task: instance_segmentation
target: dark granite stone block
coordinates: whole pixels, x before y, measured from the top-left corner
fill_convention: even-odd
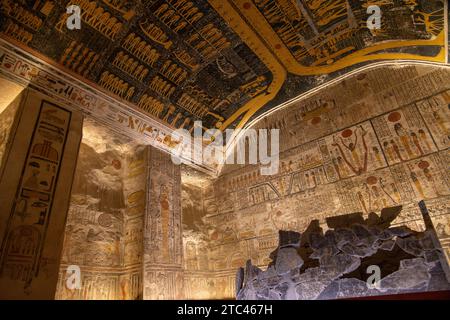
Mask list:
[[[280,245],[271,255],[273,261],[265,272],[248,262],[245,272],[244,286],[238,293],[238,298],[247,299],[330,299],[356,297],[449,289],[450,285],[446,280],[431,236],[413,231],[406,227],[397,227],[389,228],[390,222],[399,214],[399,207],[388,210],[384,210],[380,216],[370,214],[369,219],[361,223],[359,213],[347,218],[331,219],[330,223],[337,229],[328,229],[324,235],[318,221],[313,221],[303,234],[292,232],[280,232]],[[377,288],[371,287],[366,282],[372,273],[367,273],[368,266],[379,265],[382,277]],[[238,279],[242,276],[242,271],[238,271]],[[241,282],[237,280],[237,289]]]
[[[401,237],[405,237],[410,236],[413,232],[408,228],[404,226],[399,226],[401,227],[393,227],[386,230],[390,233],[392,237],[397,237],[395,236]]]
[[[280,230],[279,233],[279,247],[281,248],[286,246],[290,246],[299,247],[300,245],[301,234],[297,232],[291,231],[286,231]]]
[[[335,231],[336,236],[337,246],[340,250],[341,248],[341,247],[347,243],[351,243],[356,241],[357,239],[356,235],[355,235],[351,229],[347,228],[340,228]]]
[[[383,291],[391,289],[392,290],[407,290],[416,287],[416,286],[427,285],[431,277],[425,264],[417,263],[414,267],[402,268],[380,280],[380,290]]]
[[[303,260],[298,254],[295,248],[290,247],[287,247],[279,249],[277,257],[275,264],[275,269],[278,274],[282,274],[290,272],[293,269],[300,268],[303,264]]]
[[[385,240],[387,241],[383,241],[379,248],[382,250],[388,251],[392,251],[394,247],[396,242],[393,240]]]
[[[396,242],[399,247],[404,251],[412,255],[417,256],[422,256],[424,252],[422,247],[420,241],[411,237],[407,237],[409,238],[397,238]]]
[[[245,274],[244,272],[244,268],[239,268],[236,274],[236,284],[235,291],[236,289],[236,294],[241,290],[244,284],[244,278]]]

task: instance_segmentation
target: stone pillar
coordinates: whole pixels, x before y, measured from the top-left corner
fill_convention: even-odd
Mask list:
[[[144,299],[183,299],[182,247],[181,206],[181,177],[180,166],[172,163],[171,156],[154,148],[148,147],[148,171],[147,201],[144,232],[144,265],[143,275]]]
[[[47,98],[28,88],[19,97],[19,105],[14,121],[0,172],[0,299],[53,299],[55,295],[65,224],[69,203],[72,183],[82,132],[82,114],[49,102]]]
[[[14,83],[0,77],[0,144],[0,169],[2,163],[3,157],[5,153],[11,130],[15,115],[17,111],[20,99],[16,99],[23,90],[24,88]]]
[[[124,259],[123,263],[124,267],[124,272],[121,278],[122,296],[123,299],[137,300],[143,300],[143,276],[142,272],[143,268],[143,247],[144,225],[146,210],[146,201],[148,177],[147,172],[148,162],[147,158],[148,154],[148,147],[140,145],[133,148],[127,158],[125,165],[125,174],[123,182],[126,206],[124,225],[124,238],[123,245]]]

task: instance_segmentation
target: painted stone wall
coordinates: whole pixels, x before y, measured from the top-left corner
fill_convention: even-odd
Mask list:
[[[142,274],[143,262],[143,243],[144,221],[146,205],[147,183],[147,178],[148,174],[147,167],[147,163],[148,159],[147,154],[147,146],[137,145],[128,152],[125,163],[124,178],[125,214],[125,220],[123,246],[124,253],[123,262],[123,268],[124,274],[121,281],[121,293],[123,299],[143,299],[143,278]]]
[[[84,127],[75,180],[72,189],[71,205],[67,222],[57,299],[135,299],[142,298],[141,284],[143,215],[144,211],[143,198],[145,187],[145,148],[134,144],[126,138],[116,134],[89,120]],[[80,290],[68,290],[66,268],[72,265],[80,266],[82,283]]]
[[[71,205],[66,228],[62,264],[60,273],[57,299],[96,299],[113,300],[136,299],[180,299],[184,297],[183,288],[181,217],[180,168],[172,163],[169,155],[148,146],[139,145],[104,128],[99,124],[89,120],[84,127],[84,136],[79,156],[75,182],[73,186]],[[79,266],[81,273],[81,289],[70,289],[68,266]]]
[[[143,273],[144,289],[144,299],[183,299],[183,276],[182,263],[183,259],[182,242],[181,207],[181,167],[172,163],[170,155],[149,147],[148,152],[148,181],[147,204],[145,218],[144,241],[144,269]]]
[[[3,159],[6,153],[8,145],[8,141],[10,137],[11,129],[14,122],[14,118],[18,109],[20,101],[20,97],[16,99],[0,113],[0,168],[3,162]]]
[[[0,176],[0,298],[5,299],[53,299],[55,295],[66,218],[69,205],[70,193],[81,137],[81,130],[83,121],[81,113],[55,103],[35,91],[28,89],[19,97],[20,101],[14,124],[10,142]]]
[[[8,139],[10,135],[11,128],[13,124],[14,117],[18,109],[20,100],[19,96],[24,88],[12,82],[2,78],[0,78],[0,91],[2,94],[0,98],[0,167],[1,167],[3,159],[7,146]]]
[[[362,211],[365,218],[371,212],[377,212],[386,207],[402,205],[403,209],[392,226],[403,224],[418,232],[424,228],[417,203],[424,198],[448,256],[450,211],[449,140],[450,69],[446,68],[415,66],[403,67],[381,67],[353,76],[266,117],[256,124],[255,128],[280,128],[280,172],[275,176],[262,176],[258,166],[227,165],[212,187],[203,189],[203,216],[200,231],[193,231],[197,238],[205,239],[208,259],[208,275],[213,279],[230,279],[214,282],[217,298],[234,297],[234,271],[250,258],[255,266],[265,268],[270,262],[269,255],[278,245],[278,230],[304,231],[313,219],[324,225],[327,217]],[[185,252],[195,252],[185,242]],[[205,280],[203,290],[207,291],[210,280]],[[193,260],[194,253],[186,256],[187,260]]]
[[[69,215],[63,263],[60,273],[59,298],[64,299],[201,299],[235,298],[236,270],[250,259],[254,265],[264,270],[271,262],[270,254],[278,247],[278,230],[291,230],[302,232],[316,219],[325,228],[326,218],[361,211],[364,217],[385,207],[403,205],[403,210],[391,226],[404,225],[419,232],[425,228],[416,202],[425,199],[438,234],[448,255],[450,234],[449,225],[449,131],[450,77],[449,69],[411,66],[378,68],[342,81],[260,121],[255,128],[277,128],[281,129],[280,172],[273,176],[261,176],[258,166],[226,166],[217,181],[189,168],[173,166],[169,156],[133,143],[112,133],[101,134],[104,138],[101,144],[90,141],[86,133],[81,150],[77,182],[74,186],[71,211]],[[73,264],[81,266],[83,283],[82,290],[72,291],[65,289],[66,267]]]
[[[214,180],[210,177],[206,175],[187,167],[182,167],[182,212],[183,234],[183,243],[184,257],[183,261],[184,275],[184,291],[186,299],[214,299],[222,297],[234,297],[233,289],[235,280],[235,270],[222,272],[217,272],[214,263],[214,256],[208,252],[213,249],[209,243],[208,229],[205,225],[204,220],[208,215],[206,197],[213,192],[213,186]],[[236,264],[236,268],[242,265]],[[246,263],[243,259],[242,263]]]

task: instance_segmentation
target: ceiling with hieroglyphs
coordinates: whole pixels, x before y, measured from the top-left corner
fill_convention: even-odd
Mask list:
[[[170,127],[192,130],[194,121],[202,119],[204,128],[232,128],[245,126],[249,121],[282,103],[350,71],[374,61],[399,60],[417,60],[443,63],[447,61],[447,44],[445,2],[440,0],[229,0],[53,0],[1,0],[0,27],[1,37],[37,54],[78,77],[89,81],[112,97],[120,100],[143,113]],[[66,25],[69,16],[65,9],[70,5],[78,5],[81,9],[81,30],[69,30]],[[379,6],[382,14],[381,29],[369,30],[366,22],[369,16],[366,9],[371,5]]]

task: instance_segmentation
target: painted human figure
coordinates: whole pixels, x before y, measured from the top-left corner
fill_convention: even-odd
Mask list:
[[[394,140],[392,140],[390,141],[393,151],[394,149],[394,152],[398,160],[399,158],[400,162],[403,162],[404,160],[401,154],[400,149],[397,144]]]
[[[420,144],[420,142],[416,133],[415,132],[411,132],[411,137],[412,139],[414,144],[418,150],[421,156],[422,154],[423,156],[424,152]]]
[[[394,125],[394,129],[396,133],[396,134],[400,139],[401,143],[403,146],[408,155],[408,158],[410,158],[414,156],[414,154],[411,148],[409,138],[408,132],[404,129],[401,123],[395,123]]]
[[[381,153],[377,147],[375,145],[372,149],[373,151],[378,164],[381,165],[383,165],[383,162]]]
[[[336,158],[334,156],[332,159],[333,166],[338,176],[339,181],[342,177],[340,170],[339,164]]]
[[[428,151],[432,150],[432,149],[429,143],[426,135],[423,129],[419,129],[418,132],[419,136],[421,141],[425,143],[426,146]]]
[[[410,171],[410,175],[411,179],[413,182],[422,199],[425,198],[424,191],[421,183],[417,176],[417,175],[414,171]]]
[[[439,192],[437,183],[434,176],[433,177],[432,171],[430,167],[430,163],[425,160],[423,160],[418,163],[417,167],[422,170],[423,174],[426,179],[427,184],[428,184],[437,196],[441,196],[441,193]]]
[[[367,171],[368,159],[368,149],[365,137],[367,135],[367,131],[361,126],[353,131],[349,129],[343,131],[340,138],[340,142],[336,141],[336,136],[333,136],[334,143],[332,145],[338,148],[342,158],[350,169],[357,175],[359,175]],[[361,131],[360,138],[362,142],[363,151],[362,160],[358,151],[358,128]],[[347,145],[342,137],[350,139],[354,134],[356,140],[349,142]],[[348,151],[351,154],[351,159],[347,158]],[[346,153],[343,148],[347,149]]]

